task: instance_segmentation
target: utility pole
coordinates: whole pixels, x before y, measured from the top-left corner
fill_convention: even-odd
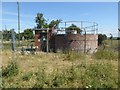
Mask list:
[[[18,0],[17,5],[18,3],[18,32],[19,36],[18,43],[20,46],[20,12],[19,8],[20,10],[19,4],[19,0]]]

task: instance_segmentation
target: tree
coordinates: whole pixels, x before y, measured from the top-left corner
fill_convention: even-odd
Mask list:
[[[108,37],[104,34],[98,34],[98,45],[102,45],[104,40],[108,39],[106,38]]]
[[[31,29],[25,29],[23,33],[24,38],[27,39],[33,39],[33,30]]]
[[[77,30],[77,33],[81,33],[82,31],[80,28],[73,24],[70,24],[72,25],[65,29],[68,30]]]
[[[4,30],[2,34],[3,34],[3,40],[5,40],[9,41],[10,38],[11,40],[11,31],[9,30]]]
[[[59,19],[55,20],[52,20],[49,24],[47,23],[46,22],[45,18],[44,18],[42,13],[37,13],[37,16],[35,17],[35,21],[37,25],[37,28],[50,28],[55,27],[53,28],[58,28],[59,23],[63,20]]]
[[[45,20],[46,22],[45,18],[44,18],[42,13],[37,13],[37,16],[35,17],[35,21],[37,25],[37,28],[43,28],[45,24]]]
[[[59,19],[56,19],[58,20],[52,20],[49,24],[49,28],[55,27],[53,28],[58,28],[59,23],[63,20]]]

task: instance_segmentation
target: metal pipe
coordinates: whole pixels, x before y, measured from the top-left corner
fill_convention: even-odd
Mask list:
[[[48,36],[49,28],[47,28],[47,48],[46,49],[48,50],[46,50],[48,54],[49,48],[48,45],[49,47],[48,43],[49,45],[48,40]]]
[[[11,29],[11,33],[12,41],[11,39],[12,46],[12,50],[15,51],[15,40],[14,29]]]
[[[85,34],[84,45],[84,54],[86,54],[86,30],[84,28]]]

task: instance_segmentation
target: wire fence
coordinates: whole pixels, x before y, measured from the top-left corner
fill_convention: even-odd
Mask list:
[[[65,34],[61,34],[60,32],[60,34],[57,32],[59,34],[54,35],[54,33],[52,36],[53,38],[50,37],[49,40],[48,40],[45,42],[44,42],[41,40],[43,39],[38,37],[35,41],[35,37],[32,39],[30,39],[26,40],[23,36],[21,40],[19,40],[18,36],[14,35],[14,30],[11,30],[10,33],[9,37],[10,36],[11,38],[9,40],[5,40],[4,37],[2,41],[2,46],[1,46],[3,49],[4,50],[22,51],[43,51],[56,52],[68,50],[84,52],[84,53],[87,52],[94,52],[97,48],[97,42],[98,38],[97,34],[98,28],[98,24],[94,22],[80,21],[66,21],[68,22],[64,22],[60,23],[60,25],[62,29],[57,29],[57,31],[61,31],[64,30],[66,31],[66,27],[69,27],[72,23],[76,23],[76,24],[82,31],[81,33],[77,34],[72,33],[68,34],[67,35],[65,31]],[[8,36],[7,34],[6,37],[8,37]],[[63,29],[62,27],[63,25]],[[46,42],[48,41],[48,43]],[[36,44],[37,42],[37,46]]]

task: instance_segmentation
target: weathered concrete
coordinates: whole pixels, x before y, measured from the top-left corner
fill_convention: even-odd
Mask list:
[[[85,35],[75,34],[70,34],[66,35],[56,35],[55,38],[55,51],[62,50],[69,50],[67,49],[77,51],[84,52],[84,50],[88,53],[93,53],[98,47],[98,35],[92,34],[88,34],[87,33],[86,38],[85,40]]]

